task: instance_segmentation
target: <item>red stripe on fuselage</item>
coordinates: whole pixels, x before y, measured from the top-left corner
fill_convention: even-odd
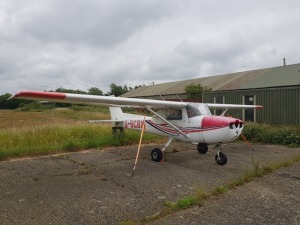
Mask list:
[[[37,98],[54,99],[64,99],[66,98],[66,94],[64,93],[52,92],[48,92],[30,91],[25,91],[18,93],[14,96],[17,97],[22,97]]]

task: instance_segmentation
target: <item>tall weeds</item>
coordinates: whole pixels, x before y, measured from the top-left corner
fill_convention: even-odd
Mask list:
[[[137,143],[140,133],[134,131],[126,130],[126,135],[122,138],[113,138],[111,131],[111,126],[107,124],[76,124],[74,125],[58,125],[38,127],[14,129],[8,129],[0,131],[0,159],[4,159],[12,157],[27,155],[35,155],[46,154],[65,151],[75,151],[83,149],[98,148],[113,146],[129,145],[130,144]],[[144,142],[156,140],[161,138],[154,135],[146,134],[144,137]]]

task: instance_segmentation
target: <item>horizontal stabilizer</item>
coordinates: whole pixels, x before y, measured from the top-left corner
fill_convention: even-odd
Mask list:
[[[102,123],[117,122],[124,122],[124,120],[89,120],[90,123]]]

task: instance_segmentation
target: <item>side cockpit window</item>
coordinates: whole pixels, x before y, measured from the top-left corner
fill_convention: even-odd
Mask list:
[[[167,115],[166,119],[169,120],[182,120],[182,110],[180,109],[172,109],[174,110],[170,110]]]

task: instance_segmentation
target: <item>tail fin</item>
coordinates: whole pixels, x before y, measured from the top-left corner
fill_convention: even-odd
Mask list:
[[[121,108],[116,106],[110,106],[109,108],[111,116],[111,120],[119,120],[121,121],[125,119],[124,114]]]

